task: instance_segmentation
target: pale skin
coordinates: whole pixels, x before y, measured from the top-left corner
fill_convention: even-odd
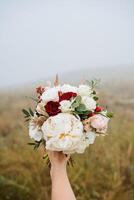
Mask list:
[[[50,151],[48,151],[49,158],[51,163],[50,175],[51,177],[52,185],[51,200],[76,200],[75,196],[72,189],[68,178],[66,166],[67,166],[67,162],[69,158],[69,156],[65,156],[62,152]]]

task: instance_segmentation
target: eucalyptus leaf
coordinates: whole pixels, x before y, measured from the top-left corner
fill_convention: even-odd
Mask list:
[[[97,96],[94,96],[93,98],[96,102],[99,98]]]
[[[81,115],[88,115],[89,113],[89,111],[87,110],[83,111],[77,110],[75,110],[76,114]]]
[[[36,102],[37,104],[38,102],[38,98],[33,97],[29,96],[31,97],[27,96],[25,97],[28,98]]]
[[[80,103],[81,101],[81,97],[82,96],[78,95],[75,100]]]
[[[111,118],[115,115],[111,112],[108,112],[107,115],[107,117]]]
[[[31,119],[29,118],[24,121],[27,122]]]
[[[48,159],[48,154],[45,154],[43,157],[43,159]]]
[[[33,142],[29,142],[28,145],[35,145],[35,143]]]
[[[29,116],[25,115],[24,118],[29,118]]]
[[[73,102],[72,105],[73,108],[76,108],[80,105],[81,101],[81,96],[78,95]]]
[[[73,102],[71,106],[74,108],[77,108],[79,105],[79,103],[77,102]]]
[[[34,150],[38,149],[40,145],[40,143],[38,142],[36,142],[34,148]]]
[[[31,116],[34,116],[34,114],[31,108],[29,108],[29,112]]]
[[[91,85],[92,89],[96,87],[96,84],[97,86],[99,82],[100,84],[101,79],[95,79],[97,78],[94,79],[90,81],[86,80],[86,82],[90,87]]]
[[[86,106],[84,104],[80,104],[79,107],[76,108],[76,110],[81,112],[82,111],[86,111]]]
[[[29,112],[25,109],[22,109],[22,111],[26,116],[30,116]]]

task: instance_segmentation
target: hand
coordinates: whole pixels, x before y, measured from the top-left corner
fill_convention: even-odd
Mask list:
[[[50,173],[52,177],[52,174],[58,172],[58,174],[60,170],[66,170],[66,166],[68,161],[70,157],[70,155],[66,155],[61,152],[53,151],[48,151],[48,155],[51,163],[51,169]]]
[[[52,183],[52,200],[57,200],[61,199],[68,200],[76,200],[75,196],[72,189],[67,175],[66,166],[68,161],[70,157],[68,154],[67,156],[61,152],[52,151],[48,151],[48,155],[51,163],[51,168],[50,172]]]

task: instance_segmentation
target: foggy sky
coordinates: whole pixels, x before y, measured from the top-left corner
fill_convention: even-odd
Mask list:
[[[53,75],[57,72],[62,72],[76,69],[95,67],[97,68],[102,66],[113,67],[134,65],[134,0],[80,0],[59,0],[25,0],[21,1],[9,0],[5,0],[0,2],[0,76],[0,87],[5,87],[24,83]]]

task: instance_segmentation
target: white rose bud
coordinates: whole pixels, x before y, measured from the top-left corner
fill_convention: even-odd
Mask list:
[[[87,96],[83,96],[82,98],[82,102],[86,107],[87,110],[94,111],[96,107],[96,101],[91,97]]]
[[[59,101],[59,97],[58,93],[60,90],[60,86],[56,86],[58,87],[54,87],[47,90],[42,94],[41,99],[44,100],[42,101],[46,103],[50,101]]]
[[[79,95],[82,96],[90,96],[92,92],[92,90],[90,86],[86,85],[79,85],[78,92]]]
[[[72,111],[71,110],[71,101],[68,100],[64,100],[60,102],[60,108],[63,113],[66,112]]]
[[[42,133],[41,129],[37,126],[36,127],[34,123],[30,123],[29,126],[29,134],[30,138],[34,139],[36,141],[40,141],[42,138]]]
[[[77,93],[78,89],[77,87],[69,85],[70,84],[63,84],[65,85],[61,86],[61,91],[62,93],[71,92]]]

